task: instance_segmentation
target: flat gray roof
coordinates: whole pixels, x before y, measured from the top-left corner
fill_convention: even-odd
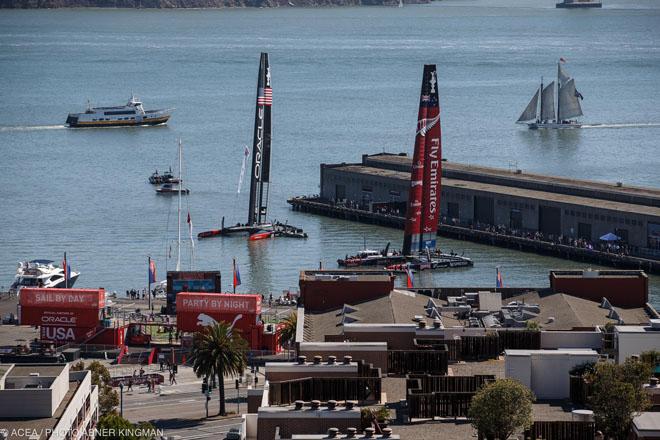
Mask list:
[[[458,171],[489,175],[493,176],[506,177],[510,179],[523,180],[553,184],[559,184],[569,186],[575,186],[586,187],[605,191],[626,194],[642,195],[648,197],[660,198],[660,189],[655,188],[632,186],[625,185],[620,187],[613,183],[609,183],[583,179],[578,179],[524,172],[518,174],[512,171],[505,169],[501,169],[477,165],[464,164],[451,162],[443,162],[442,167],[447,170]],[[375,155],[370,155],[366,158],[371,161],[410,167],[413,159],[408,155],[388,154],[380,153]]]
[[[520,197],[542,201],[546,201],[609,210],[623,213],[644,215],[656,217],[660,217],[660,208],[656,207],[639,205],[592,198],[519,188],[507,186],[447,178],[442,177],[442,186],[454,188],[516,197]],[[343,172],[385,177],[407,182],[410,178],[409,173],[359,165],[348,165],[331,168]]]
[[[8,375],[8,377],[17,377],[30,376],[31,373],[37,373],[43,377],[55,377],[59,375],[63,370],[66,364],[56,365],[36,365],[17,365],[12,369]]]
[[[39,440],[46,439],[48,430],[53,430],[81,384],[77,381],[69,381],[69,387],[62,401],[56,410],[53,417],[26,419],[9,419],[0,417],[0,427],[8,429],[10,434],[7,440],[25,440],[28,436],[12,435],[12,431],[18,433],[27,431],[40,433]]]

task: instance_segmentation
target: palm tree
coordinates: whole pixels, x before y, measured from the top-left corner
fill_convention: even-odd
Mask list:
[[[279,337],[281,345],[286,345],[290,347],[291,343],[295,342],[297,323],[297,314],[296,310],[293,310],[288,317],[285,318],[281,321],[282,327],[279,328]]]
[[[206,327],[203,331],[194,334],[192,357],[193,370],[198,377],[217,377],[219,393],[219,415],[226,416],[225,400],[224,377],[241,375],[246,368],[247,362],[245,354],[248,349],[248,343],[241,337],[239,329],[231,329],[226,322],[219,322],[211,326]]]

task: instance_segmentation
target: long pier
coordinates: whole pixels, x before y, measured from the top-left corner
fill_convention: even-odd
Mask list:
[[[438,230],[438,236],[508,248],[566,259],[625,269],[638,269],[653,274],[660,274],[660,261],[625,255],[621,255],[531,239],[492,232],[472,229],[460,226],[441,224]],[[294,211],[310,213],[352,221],[400,229],[404,228],[405,218],[397,216],[366,211],[359,209],[332,205],[315,198],[294,197],[288,200]]]

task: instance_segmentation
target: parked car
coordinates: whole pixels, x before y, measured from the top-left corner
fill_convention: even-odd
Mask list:
[[[225,438],[225,440],[241,440],[241,433],[239,428],[230,428]]]

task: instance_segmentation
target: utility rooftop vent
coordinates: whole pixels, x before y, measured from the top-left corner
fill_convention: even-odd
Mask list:
[[[660,319],[650,319],[651,329],[655,331],[660,331]]]
[[[609,302],[607,298],[603,297],[601,302],[600,307],[605,309],[612,310],[612,306],[610,302]]]
[[[341,312],[339,313],[343,315],[344,315],[357,312],[359,309],[350,305],[346,304],[344,304]]]

